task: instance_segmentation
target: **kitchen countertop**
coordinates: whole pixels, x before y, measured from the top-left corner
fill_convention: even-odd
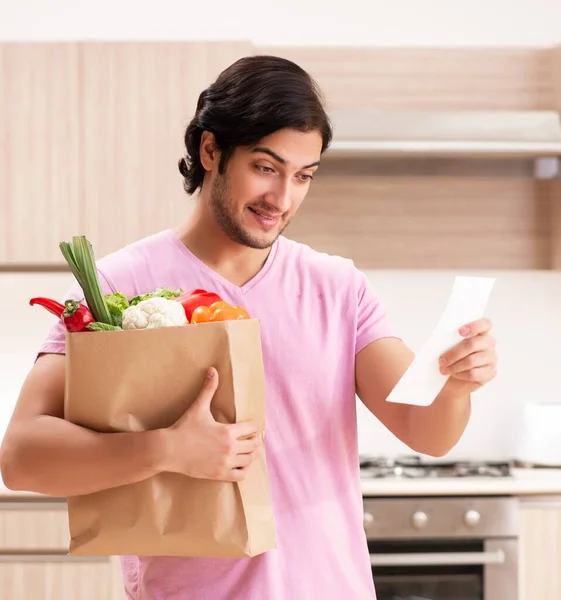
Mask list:
[[[543,495],[561,495],[561,469],[546,468],[534,469],[514,468],[510,478],[458,477],[420,478],[416,479],[406,478],[361,479],[363,497],[404,496],[491,495],[511,495],[520,496]],[[65,501],[64,498],[51,497],[31,492],[12,491],[4,487],[0,481],[0,501],[29,500]]]
[[[66,498],[62,498],[58,497],[40,494],[34,492],[20,491],[12,491],[0,483],[0,502],[5,501],[11,502],[18,501],[44,501],[53,502],[57,501],[66,502]]]
[[[416,479],[400,478],[365,479],[361,480],[363,496],[367,497],[390,496],[421,496],[472,495],[513,495],[517,496],[536,495],[561,495],[561,469],[547,468],[532,469],[516,468],[512,470],[512,476],[507,478],[459,477],[420,478]]]

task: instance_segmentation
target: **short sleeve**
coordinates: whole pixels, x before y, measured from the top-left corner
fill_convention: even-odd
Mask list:
[[[40,346],[37,352],[37,357],[46,353],[65,354],[66,348],[66,330],[60,319],[53,317],[54,322],[48,331],[46,337]],[[77,282],[75,281],[66,294],[60,301],[63,303],[68,299],[83,299],[84,296],[81,288]],[[107,294],[113,292],[112,286],[108,282],[98,268],[98,272],[102,293]]]
[[[364,273],[356,270],[358,311],[357,312],[357,324],[355,354],[357,354],[369,344],[379,339],[387,337],[399,337],[394,331],[391,325],[385,308],[380,298],[373,290],[369,281]]]

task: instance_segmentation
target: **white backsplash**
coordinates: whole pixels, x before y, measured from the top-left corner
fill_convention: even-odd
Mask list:
[[[561,389],[557,372],[559,361],[559,341],[561,337],[561,273],[532,271],[522,272],[504,271],[490,272],[414,271],[373,271],[368,273],[372,284],[384,300],[396,330],[414,351],[418,351],[432,332],[448,299],[455,275],[462,274],[498,277],[485,313],[494,322],[493,334],[496,339],[499,356],[499,373],[495,380],[474,394],[472,417],[463,438],[447,457],[460,458],[509,459],[515,451],[523,406],[527,402],[561,402]],[[363,406],[359,404],[359,448],[363,453],[393,456],[411,452],[384,428]]]
[[[37,273],[30,274],[18,273],[0,273],[0,322],[1,326],[0,345],[0,438],[3,436],[25,376],[33,364],[39,346],[45,338],[48,328],[56,318],[39,306],[29,306],[29,301],[34,295],[60,299],[68,290],[74,278],[69,274]]]
[[[497,279],[486,313],[494,321],[494,334],[498,342],[499,374],[496,380],[474,395],[473,416],[464,437],[450,455],[460,457],[509,458],[514,451],[522,408],[527,401],[561,401],[559,378],[555,374],[558,364],[558,344],[561,334],[561,273],[539,272],[481,272],[473,273],[442,271],[368,271],[373,286],[383,298],[396,331],[413,350],[418,350],[431,333],[447,301],[456,274],[492,275]],[[41,307],[29,307],[28,300],[34,296],[62,297],[73,279],[67,274],[0,274],[0,313],[1,317],[0,354],[0,439],[3,435],[24,378],[32,364],[37,350],[53,318]],[[362,453],[392,455],[410,453],[408,449],[396,439],[359,403],[359,446]]]

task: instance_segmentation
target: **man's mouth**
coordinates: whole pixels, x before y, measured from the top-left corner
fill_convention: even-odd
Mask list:
[[[273,215],[264,211],[262,211],[254,207],[248,207],[249,210],[262,220],[270,223],[274,223],[279,219],[281,215],[277,214]]]

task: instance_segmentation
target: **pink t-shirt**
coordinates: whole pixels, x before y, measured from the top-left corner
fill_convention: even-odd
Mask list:
[[[374,600],[375,592],[364,530],[358,460],[355,385],[355,354],[376,339],[393,335],[378,298],[371,290],[364,275],[349,260],[320,253],[281,236],[276,242],[262,270],[243,287],[235,286],[197,259],[169,229],[130,245],[97,261],[104,293],[118,290],[130,297],[163,286],[188,290],[198,287],[214,291],[227,301],[244,306],[252,316],[260,319],[266,379],[267,404],[265,444],[279,547],[258,556],[240,559],[173,557],[122,557],[122,568],[128,599],[141,600]],[[56,323],[38,352],[65,353],[64,328]],[[80,296],[76,288],[69,296]]]

